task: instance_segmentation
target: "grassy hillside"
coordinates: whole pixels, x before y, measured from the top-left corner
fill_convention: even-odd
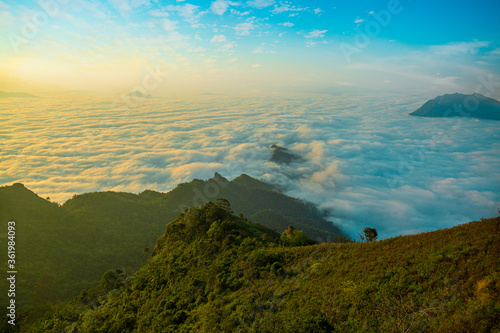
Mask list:
[[[158,239],[152,258],[134,275],[127,278],[118,271],[107,272],[97,287],[84,293],[69,303],[57,307],[45,318],[29,330],[33,332],[275,332],[500,332],[500,272],[500,217],[470,223],[445,230],[366,243],[324,244],[305,246],[307,239],[304,234],[290,228],[281,235],[261,225],[252,223],[228,213],[227,204],[210,204],[184,213],[167,225],[165,234]]]
[[[16,300],[18,305],[28,305],[31,319],[41,315],[56,301],[67,301],[78,295],[82,290],[90,288],[100,281],[102,274],[111,269],[119,269],[129,275],[145,264],[150,254],[147,249],[152,250],[159,235],[164,232],[165,225],[176,218],[184,209],[223,197],[229,200],[236,214],[256,217],[253,221],[262,222],[282,233],[291,223],[315,238],[332,239],[342,234],[338,228],[323,218],[322,214],[311,205],[284,195],[270,185],[243,175],[231,182],[217,175],[212,180],[197,180],[180,185],[169,193],[146,191],[138,195],[129,193],[101,192],[76,195],[61,206],[39,197],[21,184],[0,187],[0,220],[5,227],[10,220],[16,222],[17,261],[18,275]],[[0,280],[0,305],[6,304],[6,280]],[[3,271],[7,271],[5,260],[0,266]],[[2,249],[7,253],[6,242],[2,242]],[[269,219],[270,214],[280,219]]]

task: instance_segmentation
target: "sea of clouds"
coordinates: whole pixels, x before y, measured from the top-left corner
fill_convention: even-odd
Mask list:
[[[77,193],[109,190],[139,193],[147,189],[166,191],[195,178],[208,179],[218,172],[230,180],[243,173],[281,186],[288,194],[314,203],[327,212],[330,220],[336,223],[353,237],[366,226],[375,227],[382,238],[449,227],[483,217],[496,216],[500,203],[500,122],[457,118],[423,118],[408,116],[428,99],[421,96],[377,95],[358,96],[319,94],[278,94],[263,96],[196,95],[179,98],[136,99],[133,104],[116,103],[116,97],[72,94],[36,99],[0,99],[0,186],[20,182],[41,196],[61,203]],[[278,144],[305,158],[305,162],[287,165],[270,162],[270,144]]]

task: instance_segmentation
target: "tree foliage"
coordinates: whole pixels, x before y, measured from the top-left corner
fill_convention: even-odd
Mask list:
[[[158,236],[164,232],[166,224],[176,218],[186,207],[186,214],[191,206],[208,203],[211,199],[210,193],[217,193],[212,200],[219,198],[214,205],[218,207],[205,212],[208,219],[221,221],[234,211],[281,232],[292,223],[312,237],[321,237],[326,240],[342,234],[338,228],[324,219],[320,212],[311,205],[284,195],[269,185],[246,176],[239,177],[231,182],[220,178],[206,181],[198,180],[182,184],[166,194],[148,190],[140,194],[108,192],[99,192],[76,195],[62,205],[42,199],[19,182],[11,186],[0,187],[0,221],[16,221],[17,244],[16,258],[23,268],[22,278],[17,283],[16,303],[18,307],[25,306],[29,309],[29,319],[35,319],[42,315],[55,303],[70,300],[84,290],[98,284],[104,272],[117,268],[130,275],[145,264],[150,255],[147,249],[152,249]],[[215,239],[218,232],[233,227],[229,224],[221,224],[218,230],[213,230]],[[9,301],[5,292],[0,297],[0,306],[7,306]],[[190,218],[194,228],[201,219],[193,214]],[[8,271],[5,260],[0,268]],[[6,242],[3,249],[7,254]],[[223,238],[227,243],[233,240]]]
[[[301,238],[297,229],[289,228],[281,235],[261,225],[249,222],[230,214],[216,204],[210,203],[190,210],[167,225],[165,234],[159,238],[152,257],[136,274],[125,279],[116,271],[108,272],[102,277],[103,282],[72,301],[56,308],[28,331],[35,332],[324,332],[496,332],[500,330],[500,308],[498,301],[500,294],[500,240],[498,236],[500,217],[424,234],[392,238],[371,243],[319,244],[311,246],[284,246],[283,239]]]
[[[367,242],[376,241],[378,234],[375,228],[371,228],[367,227],[363,230],[363,234],[359,234],[360,239]]]

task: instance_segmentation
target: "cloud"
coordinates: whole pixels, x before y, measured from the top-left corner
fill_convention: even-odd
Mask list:
[[[199,6],[194,5],[190,4],[186,3],[188,4],[180,5],[169,5],[164,8],[168,11],[175,12],[189,23],[195,26],[197,26],[198,22],[200,18],[204,13],[205,12],[199,12]]]
[[[320,30],[316,29],[309,32],[309,33],[304,36],[309,39],[314,38],[323,38],[325,34],[328,30]]]
[[[284,22],[282,23],[279,24],[286,27],[293,27],[294,25],[293,23],[289,22]]]
[[[128,16],[131,11],[142,6],[149,7],[150,5],[150,1],[148,0],[130,0],[132,1],[124,0],[109,0],[113,7],[114,7],[119,11],[122,16]],[[90,5],[95,7],[95,4]]]
[[[474,55],[478,53],[480,49],[490,46],[490,42],[486,41],[475,41],[473,42],[460,42],[450,43],[443,45],[439,45],[433,46],[429,49],[437,55],[447,57],[459,55],[465,55],[467,54]]]
[[[3,26],[7,27],[12,26],[14,25],[16,21],[15,20],[11,12],[7,10],[0,10],[0,27]]]
[[[229,5],[228,1],[224,0],[217,0],[213,2],[212,3],[210,7],[210,8],[214,14],[221,15],[223,15],[228,9]]]
[[[172,21],[168,19],[164,19],[162,25],[165,30],[169,32],[172,32],[176,30],[177,28],[178,21]]]
[[[303,7],[292,5],[288,2],[284,2],[280,1],[280,5],[275,5],[272,11],[270,12],[273,14],[279,14],[287,12],[298,12],[308,10],[309,7]]]
[[[237,34],[238,35],[243,36],[250,35],[250,33],[255,27],[254,23],[250,21],[248,21],[236,25],[235,28],[234,28]]]
[[[493,56],[496,57],[500,56],[500,48],[497,48],[488,53],[489,56]]]
[[[237,45],[237,43],[233,41],[234,42],[223,43],[218,49],[218,51],[223,52],[228,52],[233,50]]]
[[[211,40],[212,43],[222,43],[227,42],[227,40],[225,36],[223,35],[215,35]]]
[[[131,11],[132,9],[127,0],[110,0],[110,3],[117,9],[122,13],[127,13]]]
[[[314,9],[314,13],[317,15],[320,15],[323,11],[323,10],[319,8],[315,8],[317,9]]]
[[[247,11],[241,12],[237,10],[233,9],[231,9],[230,12],[232,15],[245,16],[251,14],[251,11]]]
[[[170,15],[168,12],[162,10],[156,9],[155,10],[151,10],[150,9],[149,14],[156,17],[166,17]]]
[[[0,159],[2,163],[2,184],[21,182],[43,197],[49,196],[55,201],[64,201],[76,193],[107,190],[140,192],[146,189],[168,191],[180,183],[197,178],[207,179],[217,172],[230,179],[243,173],[282,186],[288,195],[311,201],[325,210],[329,219],[354,236],[366,226],[377,228],[381,237],[433,230],[496,215],[500,202],[500,122],[471,120],[410,118],[407,114],[426,102],[426,97],[415,95],[373,95],[358,97],[350,95],[304,94],[293,93],[247,98],[190,94],[187,98],[169,99],[139,99],[136,106],[130,109],[105,97],[71,94],[36,100],[10,101],[16,113],[6,113],[2,122]],[[270,144],[282,145],[304,158],[304,162],[286,165],[270,162]],[[258,69],[258,63],[252,63],[247,67]]]
[[[359,24],[364,22],[367,20],[358,17],[358,18],[354,20],[354,23]]]
[[[246,4],[247,6],[255,8],[262,9],[270,6],[274,4],[275,1],[273,0],[254,0],[250,1],[247,1]]]
[[[306,47],[310,48],[313,47],[314,47],[321,44],[327,44],[327,42],[323,40],[322,41],[312,40],[307,40],[306,43]]]
[[[252,52],[253,53],[264,53],[264,47],[266,44],[265,42],[263,43],[259,46],[255,48]]]
[[[134,8],[139,8],[137,7],[144,6],[149,7],[151,5],[150,0],[131,0],[131,6]]]

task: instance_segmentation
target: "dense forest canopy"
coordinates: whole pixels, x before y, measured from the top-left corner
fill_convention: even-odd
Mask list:
[[[165,233],[157,241],[151,259],[136,273],[129,277],[120,270],[110,270],[103,275],[99,284],[67,303],[54,307],[48,315],[25,331],[30,332],[248,332],[495,332],[500,329],[500,303],[499,255],[500,251],[500,217],[470,223],[428,233],[360,243],[329,243],[315,244],[297,229],[290,227],[281,234],[266,227],[235,216],[227,202],[219,201],[185,211],[165,227]]]
[[[324,215],[311,204],[286,196],[274,187],[243,174],[230,182],[217,173],[213,178],[206,181],[198,180],[181,184],[170,192],[164,193],[148,190],[138,194],[110,192],[100,192],[77,195],[61,205],[40,197],[19,183],[10,186],[0,187],[0,221],[15,221],[17,230],[17,266],[19,270],[16,299],[18,306],[26,306],[31,318],[37,318],[59,301],[67,301],[99,282],[104,272],[117,268],[129,276],[145,264],[157,239],[164,231],[166,225],[186,209],[225,197],[235,214],[249,220],[259,222],[281,233],[290,225],[294,225],[310,238],[321,241],[344,241],[345,237],[338,227],[324,219]],[[8,304],[7,294],[1,293],[0,304]],[[7,244],[1,243],[7,254]],[[7,282],[1,281],[2,286]]]

